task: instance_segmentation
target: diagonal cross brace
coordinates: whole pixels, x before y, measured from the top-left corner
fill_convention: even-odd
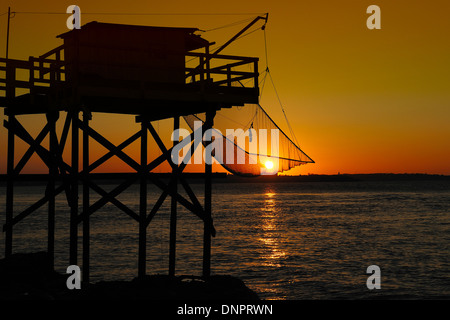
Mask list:
[[[149,171],[150,171],[161,163],[166,160],[167,154],[162,156],[162,157],[144,167],[144,172],[141,168],[143,167],[121,150],[136,140],[141,136],[141,132],[138,132],[118,146],[116,146],[110,142],[100,134],[90,127],[85,125],[82,121],[79,121],[80,128],[85,131],[94,139],[110,151],[108,153],[89,166],[89,171],[93,170],[106,160],[115,155],[125,162],[139,173],[143,172],[145,175]],[[97,192],[104,197],[99,200],[90,207],[88,213],[83,213],[78,217],[78,222],[82,221],[86,215],[90,215],[108,202],[110,202],[114,204],[131,216],[136,219],[135,213],[130,209],[128,209],[115,198],[118,195],[139,178],[135,177],[132,182],[126,182],[111,192],[107,193],[97,186],[93,186]],[[162,204],[163,200],[160,199],[155,206],[147,219],[147,221],[151,220],[151,216],[155,214],[157,208]]]
[[[10,224],[4,224],[3,229],[3,231],[5,231],[25,218],[41,207],[46,203],[49,201],[50,195],[45,195],[45,196],[13,218]],[[55,196],[64,191],[64,186],[59,186],[61,187],[56,188],[54,192]]]
[[[89,216],[109,202],[116,204],[114,198],[124,191],[134,183],[139,178],[138,175],[134,175],[108,193],[101,191],[104,194],[101,194],[103,197],[90,206],[87,211],[82,212],[77,218],[77,223],[81,223],[87,216]]]
[[[118,157],[132,168],[137,172],[141,172],[141,165],[129,156],[119,149],[113,144],[92,128],[90,126],[86,126],[81,120],[78,120],[79,127],[84,131],[86,131],[90,137],[91,137],[107,149],[114,155]]]
[[[173,148],[167,150],[164,146],[165,151],[157,158],[147,165],[143,167],[133,159],[121,150],[141,136],[139,131],[121,144],[122,145],[116,146],[90,127],[85,125],[81,120],[77,120],[81,129],[86,131],[96,141],[109,150],[109,153],[103,156],[102,161],[115,155],[131,167],[139,174],[146,174],[151,181],[157,186],[163,190],[163,193],[158,200],[151,212],[146,218],[146,223],[148,224],[167,196],[170,195],[177,199],[179,203],[205,221],[205,216],[204,211],[200,204],[196,199],[191,203],[178,193],[174,193],[168,189],[168,186],[160,180],[148,173],[166,160],[171,164],[170,155]],[[103,197],[89,207],[88,212],[83,212],[76,221],[81,222],[85,216],[91,214],[99,209],[108,202],[120,206],[120,209],[125,209],[126,213],[131,215],[135,219],[137,218],[119,202],[115,197],[136,181],[140,177],[136,176],[120,185],[108,194],[97,188]],[[88,167],[90,172],[94,166],[101,165],[100,159]],[[184,161],[178,168],[178,173],[181,173],[186,165]],[[186,145],[190,140],[186,139],[179,143]],[[192,132],[191,140],[195,133],[196,132]],[[193,147],[199,143],[195,141]],[[191,192],[190,197],[194,194]],[[212,230],[214,230],[213,226],[211,225]]]
[[[117,154],[117,152],[122,150],[138,139],[140,136],[141,138],[141,132],[139,131],[123,142],[117,146],[114,146],[114,148],[104,155],[91,164],[88,168],[88,172],[92,171],[104,163],[115,155]],[[84,171],[80,172],[84,174]]]
[[[40,145],[45,138],[49,132],[49,126],[50,125],[46,124],[34,141],[33,146],[30,145],[30,146],[27,150],[23,156],[19,161],[14,170],[14,174],[16,175],[20,174],[21,171],[34,153],[35,151],[34,145]]]
[[[131,209],[118,200],[114,197],[110,196],[108,192],[107,192],[102,188],[101,187],[90,180],[88,180],[89,187],[103,197],[109,202],[113,204],[118,208],[128,215],[132,218],[139,222],[140,219],[138,215]]]
[[[191,200],[197,207],[202,208],[202,207],[195,194],[190,187],[187,182],[181,174],[186,166],[187,162],[184,158],[181,165],[177,166],[171,159],[167,159],[168,162],[174,171],[174,172],[178,177],[181,183],[185,190],[188,194]],[[145,123],[146,126],[154,138],[163,154],[167,154],[169,152],[162,141],[157,133],[151,123]],[[193,145],[192,143],[190,153],[186,156],[192,156],[196,150],[200,142],[194,140]],[[199,128],[198,130],[203,130],[203,128]]]
[[[29,145],[50,169],[55,162],[60,168],[70,172],[71,166],[66,163],[60,159],[56,159],[52,156],[51,152],[36,142],[26,130],[18,121],[14,119],[14,120],[10,122],[5,120],[3,125],[9,130],[10,130],[17,136]]]
[[[66,192],[67,200],[70,207],[74,206],[69,195],[70,191],[70,187],[68,185],[64,176],[64,171],[71,171],[71,166],[64,162],[60,153],[55,157],[49,150],[45,148],[40,144],[50,130],[48,122],[36,139],[33,139],[24,127],[15,118],[10,121],[4,120],[4,127],[11,131],[30,146],[26,153],[17,166],[16,169],[17,172],[22,169],[25,164],[24,162],[30,160],[24,158],[29,156],[30,158],[34,151],[42,160],[48,168],[58,167],[63,177],[63,182],[64,188]],[[58,148],[58,152],[60,152],[61,148]]]
[[[193,144],[192,142],[190,153],[183,160],[179,167],[170,160],[172,159],[167,159],[168,162],[174,170],[177,176],[192,202],[196,208],[195,212],[193,208],[186,208],[191,211],[204,221],[206,219],[206,215],[204,214],[204,210],[201,204],[190,187],[186,180],[181,174],[186,166],[187,164],[186,158],[193,155],[200,142],[194,139]],[[159,147],[163,154],[169,154],[173,148],[167,150],[167,149],[152,125],[149,122],[144,124],[149,131],[152,135]],[[209,221],[213,236],[215,236],[215,230],[213,226],[212,220],[213,219],[209,218],[210,222]],[[204,124],[198,129],[204,131],[206,124]],[[184,139],[181,143],[185,141],[190,141],[190,139]],[[190,137],[195,136],[193,131]],[[165,193],[170,193],[164,189],[163,189]],[[169,185],[173,182],[171,178]]]
[[[177,200],[177,202],[193,213],[208,224],[212,231],[212,235],[215,236],[215,229],[212,223],[212,219],[208,219],[204,212],[203,208],[191,203],[182,196],[177,192],[173,192],[169,186],[156,177],[148,173],[148,178],[154,184],[158,187],[166,192]]]

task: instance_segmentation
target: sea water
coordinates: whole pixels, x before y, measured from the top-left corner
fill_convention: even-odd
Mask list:
[[[214,183],[213,188],[213,217],[217,235],[212,241],[211,274],[231,275],[240,278],[263,299],[370,299],[374,298],[407,299],[450,298],[450,181],[424,181],[253,183]],[[91,216],[91,281],[112,280],[130,280],[137,276],[138,222],[111,204],[107,204]],[[178,205],[176,275],[202,275],[202,258],[203,224],[198,217]],[[169,197],[148,226],[147,247],[147,274],[168,274],[170,203]],[[44,206],[14,227],[13,253],[46,251],[47,223],[47,207]],[[63,274],[69,264],[69,209],[63,192],[56,200],[55,269]],[[18,184],[15,189],[15,215],[44,196],[45,186],[37,184]],[[117,198],[131,209],[139,213],[139,185],[133,185]],[[375,264],[381,269],[380,289],[369,290],[366,284],[368,278],[367,267]],[[161,192],[158,188],[149,185],[149,211]],[[1,225],[4,221],[5,186],[0,186]],[[82,266],[82,228],[80,224],[79,233],[79,265]],[[191,184],[197,195],[203,195],[203,185]],[[0,234],[0,258],[4,255],[4,233]],[[103,188],[108,191],[114,188],[114,184],[104,184]],[[100,198],[91,191],[91,204]]]

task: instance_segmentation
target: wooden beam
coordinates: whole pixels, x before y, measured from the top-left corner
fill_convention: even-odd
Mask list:
[[[5,121],[4,126],[9,130],[17,135],[21,139],[25,142],[29,144],[31,149],[36,153],[47,166],[49,168],[56,163],[57,166],[60,170],[64,185],[69,206],[72,208],[77,204],[78,194],[75,198],[73,195],[72,189],[67,180],[65,176],[65,172],[72,172],[72,168],[67,164],[63,161],[62,155],[62,151],[61,146],[58,151],[56,147],[57,153],[53,154],[48,150],[43,147],[40,143],[40,139],[33,139],[23,126],[15,118],[11,118],[9,121]],[[56,131],[52,134],[56,136]],[[66,121],[66,124],[71,123]],[[57,141],[57,138],[54,139]]]
[[[83,173],[81,174],[83,179],[83,196],[82,200],[83,212],[89,210],[90,203],[89,174],[89,136],[86,130],[83,130],[82,140],[83,140],[82,147],[83,145],[82,162]],[[90,275],[90,214],[84,216],[83,223],[83,274],[83,280],[85,283],[89,283]],[[88,111],[83,111],[83,123],[85,127],[89,127],[89,123],[91,116]]]
[[[66,143],[69,131],[72,118],[69,112],[67,112],[65,121],[62,132],[59,144],[60,152],[62,155]]]
[[[48,180],[46,191],[46,194],[48,198],[48,239],[47,244],[48,266],[49,270],[53,272],[54,266],[54,257],[55,235],[55,200],[56,196],[55,191],[55,178],[57,175],[57,166],[56,161],[50,161]],[[47,122],[49,126],[49,131],[50,135],[49,140],[49,145],[50,155],[53,156],[53,159],[56,159],[58,151],[58,143],[56,133],[56,123],[58,116],[52,113],[47,113]]]
[[[147,177],[154,185],[163,190],[163,191],[167,189],[169,193],[170,196],[174,196],[177,200],[177,202],[196,215],[201,219],[204,220],[204,216],[203,209],[204,208],[198,207],[190,202],[178,193],[174,193],[169,189],[167,184],[166,184],[156,177],[150,174]]]
[[[87,169],[90,173],[92,171],[104,163],[115,155],[117,154],[117,152],[122,150],[135,141],[139,138],[141,137],[141,132],[139,131],[117,146],[91,164]]]
[[[38,144],[36,140],[32,138],[30,134],[26,130],[17,120],[11,120],[9,121],[4,121],[4,125],[8,130],[12,130],[16,136],[31,146],[36,153],[47,166],[50,167],[52,162],[56,161],[59,167],[65,170],[70,171],[72,167],[62,161],[62,157],[54,159],[51,154],[49,150],[45,149],[42,145]]]
[[[139,222],[139,215],[137,214],[131,209],[118,200],[92,181],[90,180],[87,182],[89,183],[89,187],[100,195],[106,200],[105,205],[108,201],[109,202],[114,205],[132,218],[136,221]],[[89,215],[95,213],[90,209],[89,209],[85,211],[89,213]],[[85,215],[82,216],[85,217]]]
[[[146,218],[146,226],[148,226],[155,215],[165,200],[168,194],[169,194],[168,189],[163,191],[163,192],[160,196],[149,214]],[[171,186],[169,184],[168,188]]]
[[[247,75],[243,76],[241,76],[224,80],[222,80],[214,82],[214,84],[218,86],[222,84],[225,84],[230,82],[234,82],[242,80],[254,78],[255,73],[247,73]]]
[[[5,258],[9,257],[12,253],[13,231],[12,226],[13,214],[14,192],[14,159],[15,141],[15,137],[14,133],[12,129],[8,129],[7,148],[7,179],[6,202],[6,225],[11,225],[11,228],[6,229],[5,242]],[[14,122],[14,116],[10,116],[8,117],[10,121]]]
[[[171,153],[173,149],[173,147],[164,152],[150,163],[148,164],[146,169],[147,171],[151,171],[152,170],[165,161],[168,161],[171,166],[174,164],[171,161]],[[196,131],[195,131],[190,134],[189,138],[187,137],[184,139],[179,143],[179,147],[182,148],[192,141],[192,140],[196,133]],[[180,173],[183,171],[186,165],[184,162],[185,159],[183,159],[182,164],[177,168],[177,172]],[[201,131],[202,129],[201,128],[197,129],[197,130]],[[193,154],[192,150],[192,146],[191,149],[191,155]],[[184,158],[188,159],[188,155]]]
[[[201,141],[193,140],[197,131],[201,131],[203,137],[203,132],[207,130],[204,124],[190,135],[189,139],[184,139],[180,143],[180,148],[192,141],[190,153],[186,155],[181,164],[177,166],[168,159],[168,161],[177,175],[179,180],[188,194],[192,202],[192,204],[188,201],[177,192],[169,191],[169,194],[177,200],[182,205],[208,224],[210,230],[212,235],[215,236],[215,229],[210,218],[205,217],[204,211],[200,203],[182,175],[182,173],[187,164],[187,159],[193,156],[196,149],[201,143]],[[147,125],[147,127],[154,137],[161,149],[163,153],[160,158],[165,155],[167,157],[169,153],[173,148],[173,147],[169,150],[166,149],[162,141],[158,141],[159,137],[154,129],[151,125]],[[159,187],[163,190],[166,190],[167,186],[156,178],[151,176],[149,177],[155,185]]]
[[[147,129],[143,121],[141,124],[141,131],[140,170],[138,170],[140,178],[140,201],[139,206],[140,210],[139,217],[140,215],[139,224],[139,236],[138,259],[138,277],[141,278],[145,276],[146,272],[146,248],[147,234],[146,230],[147,210],[147,173],[146,169],[147,163],[147,152],[148,148],[147,143]]]
[[[69,112],[67,112],[59,143],[58,144],[58,166],[62,180],[65,191],[66,197],[69,207],[71,207],[75,204],[72,203],[70,179],[67,174],[71,174],[71,167],[66,167],[59,164],[64,163],[63,154],[65,147],[72,119],[72,117]]]
[[[97,186],[90,182],[90,187],[95,191],[102,195],[102,197],[90,206],[88,211],[81,213],[77,219],[77,223],[81,223],[86,215],[91,215],[102,207],[109,202],[115,204],[114,198],[125,190],[133,184],[139,179],[138,175],[134,175],[116,187],[111,191],[107,193],[103,191]]]
[[[79,158],[79,117],[78,110],[74,110],[71,112],[72,122],[72,148],[71,152],[72,154],[71,179],[71,199],[70,222],[70,244],[69,261],[70,265],[77,265],[78,231],[78,184]]]
[[[30,206],[10,220],[9,222],[7,221],[3,227],[3,231],[8,232],[8,229],[10,229],[16,224],[21,221],[28,216],[41,207],[47,203],[49,199],[49,195],[45,195],[45,196]],[[54,192],[55,196],[62,192],[64,190],[64,186],[59,186],[61,187],[56,188]]]
[[[176,241],[177,219],[177,202],[176,198],[172,195],[171,200],[170,228],[169,241],[169,276],[175,276],[176,256]],[[172,178],[174,182],[172,186],[172,191],[174,194],[178,192],[177,187],[177,180],[178,175],[175,167],[172,165]],[[174,123],[173,127],[175,133],[179,129],[180,123],[180,119],[177,115],[174,119]],[[174,136],[173,147],[179,142],[179,136]],[[169,164],[170,163],[174,165],[172,161],[169,160]]]
[[[205,216],[204,225],[204,232],[203,263],[203,277],[210,277],[211,251],[211,237],[212,231],[211,227],[212,223],[212,204],[212,159],[205,159],[205,184],[204,207],[204,212]],[[209,111],[206,113],[205,130],[212,128],[215,115],[215,110],[213,111]]]
[[[187,157],[192,157],[196,149],[200,143],[199,141],[195,141],[191,146],[190,154],[186,155],[179,167],[170,160],[168,161],[172,168],[172,174],[173,174],[172,178],[179,180],[187,193],[193,204],[203,212],[203,208],[192,190],[187,182],[181,174],[184,169],[186,165],[186,161]],[[163,154],[167,154],[168,151],[152,125],[149,123],[147,127],[157,143],[163,153]],[[177,194],[176,188],[172,192],[173,195]],[[174,200],[176,205],[176,198],[172,197],[172,203]],[[203,127],[198,129],[203,131],[204,129]],[[173,146],[176,146],[175,140]],[[179,119],[178,121],[178,127],[179,125]],[[176,186],[176,181],[174,185]],[[214,235],[215,237],[215,230]]]
[[[14,118],[10,118],[8,121],[4,120],[4,125],[10,132],[14,134],[25,142],[29,144],[47,166],[48,168],[50,165],[50,159],[48,153],[43,152],[43,150],[48,151],[40,145],[36,143],[36,142],[20,123]]]
[[[23,156],[19,161],[14,170],[14,174],[16,175],[20,174],[21,171],[34,153],[35,151],[34,149],[31,145],[27,150]],[[38,135],[35,140],[36,144],[40,145],[50,131],[48,123],[47,123]]]
[[[117,147],[109,141],[96,131],[90,127],[85,127],[83,123],[79,121],[76,123],[78,123],[83,131],[86,130],[88,133],[90,137],[91,137],[98,142],[103,146],[113,153],[137,172],[141,172],[141,168],[139,164],[133,159],[126,154],[121,150],[117,149]]]

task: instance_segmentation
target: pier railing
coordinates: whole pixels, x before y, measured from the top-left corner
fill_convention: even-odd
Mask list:
[[[39,95],[57,95],[63,89],[67,87],[66,78],[67,64],[64,60],[64,46],[60,46],[38,57],[31,57],[27,60],[8,59],[0,58],[0,97],[6,97],[6,101],[20,95],[28,93],[32,96]],[[226,55],[216,55],[190,52],[186,54],[186,59],[194,60],[198,63],[196,67],[185,67],[185,83],[188,87],[192,85],[202,92],[215,88],[233,87],[252,88],[258,88],[258,58]]]
[[[33,95],[40,94],[48,94],[62,86],[65,79],[65,66],[63,58],[63,45],[56,48],[38,57],[31,57],[27,60],[8,59],[0,58],[0,96],[6,97],[7,100],[16,97],[17,94],[22,94],[29,93]]]
[[[186,53],[186,57],[194,57],[193,59],[198,58],[198,63],[196,67],[186,67],[186,79],[188,83],[200,83],[201,85],[218,86],[225,86],[232,87],[237,81],[242,87],[253,88],[258,88],[258,58],[227,55],[217,55],[205,53]],[[220,64],[217,66],[214,64]]]

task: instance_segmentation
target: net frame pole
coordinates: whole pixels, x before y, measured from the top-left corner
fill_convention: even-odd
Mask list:
[[[79,115],[78,110],[72,110],[72,151],[71,149],[72,155],[71,182],[70,194],[71,198],[70,223],[70,249],[69,259],[70,265],[77,265],[78,243],[78,205],[79,201],[78,196],[78,181],[79,159],[79,124],[78,126]]]
[[[209,277],[211,273],[211,240],[212,232],[211,228],[212,214],[212,162],[205,159],[205,173],[204,206],[204,210],[205,218],[204,216],[203,255],[203,277]],[[215,109],[206,112],[205,130],[203,132],[213,127],[214,118],[216,113]],[[209,145],[212,141],[208,143]]]
[[[176,198],[172,195],[171,200],[170,228],[169,243],[169,276],[175,276],[176,260],[176,241],[177,219],[177,202]],[[174,166],[172,170],[173,179],[172,190],[174,194],[178,192],[177,188],[178,180],[178,176],[177,171]],[[175,130],[179,129],[180,123],[180,119],[177,115],[174,119],[174,133],[178,131]],[[179,135],[174,136],[173,146],[175,147],[179,140]]]
[[[147,146],[148,139],[147,128],[144,122],[149,120],[144,119],[141,123],[141,135],[140,166],[141,164],[140,173],[140,188],[139,221],[139,233],[138,256],[138,277],[143,278],[146,274],[146,254],[147,226],[146,222],[147,216],[147,174],[145,170],[147,166],[147,156],[148,144]]]

